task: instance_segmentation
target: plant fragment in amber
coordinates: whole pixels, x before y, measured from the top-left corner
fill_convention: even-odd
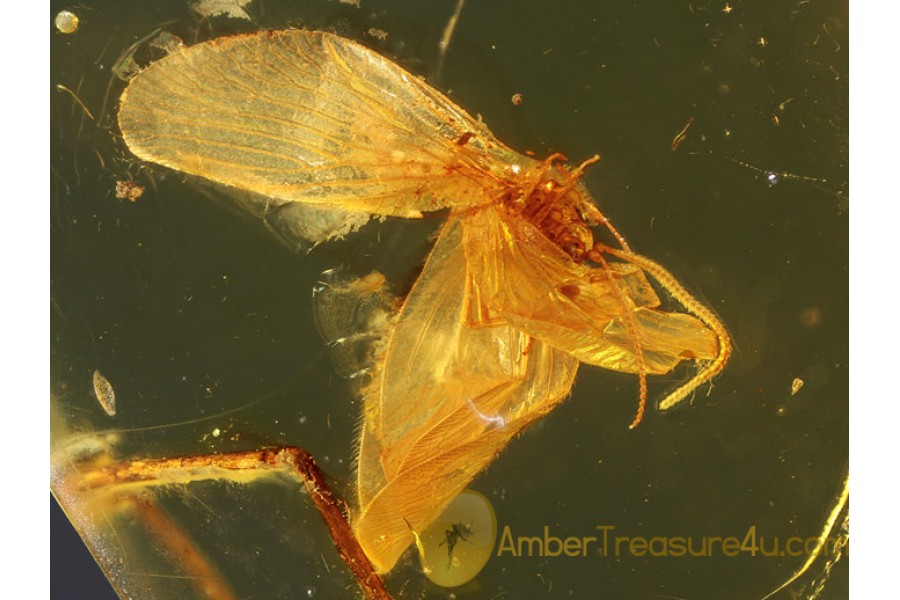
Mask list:
[[[450,214],[418,280],[389,324],[385,324],[371,383],[366,388],[358,462],[358,502],[352,517],[355,534],[378,571],[390,570],[418,532],[422,531],[521,430],[556,406],[571,390],[579,362],[639,375],[640,405],[632,427],[642,418],[648,375],[666,374],[682,361],[693,361],[698,371],[659,403],[662,410],[676,405],[723,369],[731,350],[727,332],[714,313],[695,299],[659,264],[633,252],[594,203],[579,177],[596,156],[574,169],[563,166],[560,154],[540,162],[505,147],[486,127],[414,75],[355,42],[328,33],[291,30],[223,38],[174,52],[134,77],[122,97],[118,120],[126,143],[137,157],[265,197],[266,214],[297,215],[290,207],[307,205],[341,213],[415,218],[445,208]],[[608,229],[609,244],[594,240],[594,225]],[[381,293],[374,285],[357,285],[359,295]],[[651,282],[671,296],[667,310]],[[324,227],[312,242],[337,234]]]

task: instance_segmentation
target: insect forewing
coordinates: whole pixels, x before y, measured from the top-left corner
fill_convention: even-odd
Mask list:
[[[173,52],[133,78],[122,97],[118,121],[128,147],[142,159],[278,200],[328,205],[346,210],[416,218],[424,211],[483,204],[498,194],[498,182],[511,164],[529,165],[534,162],[499,143],[487,128],[416,77],[381,56],[356,43],[328,33],[294,30],[262,32],[218,39]]]
[[[529,346],[528,336],[506,324],[472,327],[467,321],[470,284],[462,242],[461,220],[450,218],[401,311],[376,378],[366,396],[359,458],[358,487],[360,510],[353,523],[358,539],[378,570],[389,570],[413,539],[409,530],[422,531],[441,513],[448,503],[526,426],[552,409],[572,388],[578,360],[536,340]]]

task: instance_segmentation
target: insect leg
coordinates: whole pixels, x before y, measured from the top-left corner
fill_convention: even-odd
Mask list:
[[[564,168],[562,169],[567,176],[567,180],[563,185],[558,192],[559,196],[562,197],[574,187],[583,175],[585,170],[587,167],[600,161],[601,160],[600,155],[596,154],[585,160],[573,170],[569,171]],[[555,154],[548,158],[548,161],[558,155]],[[560,153],[559,157],[565,158]]]
[[[636,265],[652,276],[668,293],[690,313],[697,317],[713,331],[718,341],[718,355],[690,379],[665,397],[659,404],[660,410],[668,410],[682,401],[701,385],[709,381],[722,371],[729,359],[732,351],[732,344],[727,330],[715,313],[690,294],[669,271],[651,259],[624,249],[620,250],[604,246],[603,251]]]
[[[641,422],[645,409],[647,394],[647,370],[644,360],[643,351],[638,334],[637,326],[632,312],[629,308],[624,291],[617,280],[612,277],[610,268],[602,254],[606,247],[597,243],[587,254],[588,258],[600,265],[616,293],[621,306],[623,315],[631,337],[639,372],[639,404],[637,412],[628,429],[634,429]]]

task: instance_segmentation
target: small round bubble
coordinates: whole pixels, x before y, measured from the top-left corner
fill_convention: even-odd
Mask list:
[[[442,514],[420,535],[420,558],[425,575],[435,584],[450,588],[460,586],[474,579],[486,564],[492,553],[496,539],[497,526],[496,517],[489,501],[481,494],[472,490],[466,490],[456,497]]]
[[[56,15],[55,20],[55,25],[58,31],[65,34],[71,34],[77,31],[79,24],[79,19],[77,15],[67,10],[63,10]]]

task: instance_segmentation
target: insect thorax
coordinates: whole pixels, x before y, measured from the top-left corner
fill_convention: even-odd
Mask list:
[[[508,195],[507,206],[539,230],[547,238],[577,262],[583,262],[586,252],[593,247],[593,233],[582,212],[586,202],[577,186],[577,179],[555,165],[541,170],[537,183],[519,187]]]

